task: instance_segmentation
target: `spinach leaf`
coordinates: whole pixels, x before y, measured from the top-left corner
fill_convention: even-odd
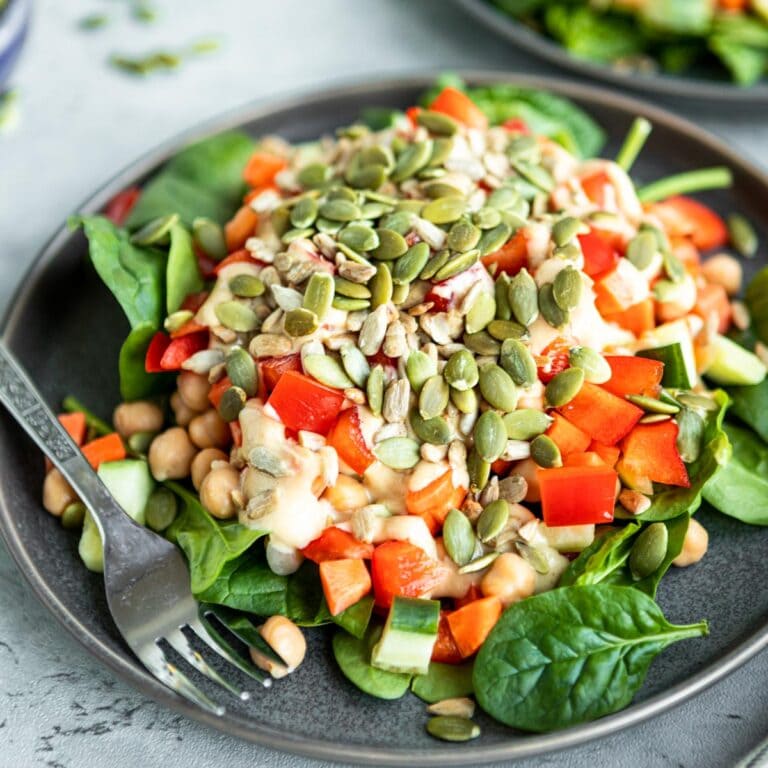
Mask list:
[[[474,665],[472,661],[459,665],[439,663],[432,661],[429,666],[427,675],[418,675],[413,678],[411,685],[412,692],[417,696],[428,703],[434,703],[445,699],[472,695],[474,691],[472,678]]]
[[[132,328],[145,323],[157,328],[161,325],[164,314],[165,258],[163,254],[153,249],[139,247],[132,244],[126,231],[117,227],[103,216],[84,216],[79,219],[89,242],[89,251],[92,263],[102,280],[118,301],[126,315]]]
[[[759,384],[751,386],[729,387],[728,392],[732,402],[729,413],[735,415],[743,422],[758,434],[763,440],[768,442],[768,377]]]
[[[335,616],[331,616],[332,621],[353,636],[359,638],[364,637],[369,625],[373,610],[374,604],[374,600],[372,596],[366,596],[350,607]]]
[[[331,618],[324,596],[320,579],[318,566],[313,561],[305,560],[297,571],[288,578],[286,593],[286,616],[299,625],[308,627],[322,625],[330,622]]]
[[[166,283],[167,287],[166,308],[169,315],[179,309],[188,294],[202,290],[204,283],[199,270],[197,259],[194,252],[192,238],[187,229],[182,224],[177,224],[172,227],[170,234],[170,243],[166,271]]]
[[[751,431],[727,423],[725,429],[733,447],[733,455],[729,463],[714,477],[708,482],[704,489],[704,498],[722,513],[753,525],[768,525],[768,446]]]
[[[242,176],[243,169],[255,146],[253,140],[242,132],[229,132],[192,144],[168,162],[158,175],[147,184],[126,223],[129,228],[133,229],[155,218],[177,212],[185,224],[190,227],[194,218],[200,216],[208,217],[222,224],[228,219],[238,206],[245,188]]]
[[[381,670],[373,667],[370,663],[372,649],[381,634],[382,629],[380,625],[371,628],[363,639],[359,639],[342,630],[337,631],[332,642],[334,656],[339,667],[344,676],[365,693],[378,698],[389,700],[401,698],[408,690],[412,675]]]
[[[632,547],[634,537],[641,527],[640,523],[630,522],[624,527],[601,536],[579,554],[577,558],[572,561],[561,577],[559,586],[585,586],[599,583],[607,579],[617,571],[625,567]]]
[[[670,625],[654,601],[640,590],[602,585],[564,587],[523,600],[507,609],[480,650],[475,663],[473,681],[478,703],[487,713],[508,726],[539,732],[563,728],[594,719],[621,709],[629,703],[641,685],[653,658],[667,646],[679,640],[706,635],[708,630],[705,622],[684,626]]]
[[[119,372],[121,397],[125,401],[140,399],[161,392],[172,389],[174,385],[175,378],[174,374],[148,374],[145,369],[145,358],[147,349],[157,330],[151,323],[147,322],[136,326],[131,331],[121,347],[119,355]]]
[[[166,532],[166,536],[183,550],[189,563],[192,591],[195,595],[204,594],[209,587],[216,582],[226,563],[236,558],[248,549],[255,541],[265,535],[263,531],[247,528],[237,523],[218,523],[204,508],[197,497],[175,481],[165,483],[182,501],[182,510]]]
[[[768,343],[768,267],[765,267],[752,279],[745,292],[745,302],[749,309],[753,327],[759,338],[763,343]]]

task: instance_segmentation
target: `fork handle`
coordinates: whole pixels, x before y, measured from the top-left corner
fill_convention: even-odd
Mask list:
[[[94,518],[105,543],[116,535],[118,529],[138,527],[116,502],[77,446],[52,412],[20,364],[4,343],[0,342],[0,401],[59,470],[77,493]]]

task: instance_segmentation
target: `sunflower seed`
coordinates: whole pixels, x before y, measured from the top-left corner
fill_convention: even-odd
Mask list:
[[[555,302],[563,311],[567,312],[573,309],[578,305],[581,295],[583,286],[580,272],[572,267],[568,266],[557,274],[552,285],[552,295]]]
[[[496,364],[489,364],[480,368],[479,379],[480,390],[485,400],[493,407],[505,412],[514,411],[517,401],[518,395],[515,385],[509,374]]]
[[[398,259],[393,266],[392,275],[393,282],[397,284],[406,284],[411,282],[417,278],[426,265],[430,254],[430,249],[426,242],[418,242],[409,248],[407,252]]]
[[[429,419],[441,415],[448,404],[449,398],[449,389],[448,385],[440,375],[434,375],[427,379],[422,386],[419,395],[419,411],[423,419]]]
[[[395,166],[390,176],[391,180],[395,182],[400,182],[413,176],[429,162],[433,149],[433,141],[431,140],[413,142],[404,149],[397,159]]]
[[[391,382],[386,388],[383,400],[382,415],[387,422],[394,423],[402,422],[408,414],[410,399],[410,384],[406,378],[402,378]]]
[[[554,299],[552,283],[545,283],[539,290],[538,297],[539,309],[543,317],[549,325],[555,328],[560,328],[568,322],[569,317],[569,313],[561,308]]]
[[[632,547],[629,558],[629,567],[634,579],[639,580],[653,574],[663,562],[667,552],[669,535],[666,525],[662,522],[657,522],[649,525],[639,533]]]
[[[473,334],[483,330],[494,318],[496,314],[496,302],[493,295],[487,292],[481,292],[468,310],[465,320],[466,333]]]
[[[508,299],[511,312],[515,319],[524,326],[529,326],[537,319],[539,311],[538,293],[535,281],[524,267],[510,282],[508,294]]]
[[[502,499],[498,499],[488,504],[480,515],[476,523],[477,535],[481,542],[486,543],[495,538],[506,527],[510,514],[510,507],[508,502]]]
[[[217,318],[225,327],[237,332],[248,332],[256,330],[260,324],[260,320],[254,311],[244,304],[237,301],[233,300],[223,302],[215,306],[214,310]]]
[[[405,470],[413,468],[420,461],[419,445],[416,441],[406,437],[393,437],[382,441],[375,445],[373,451],[379,461],[392,469]]]
[[[625,488],[620,493],[617,500],[622,507],[632,514],[637,515],[641,514],[646,511],[651,507],[651,499],[638,491]]]
[[[526,387],[531,386],[537,379],[537,366],[532,354],[527,346],[517,339],[509,338],[503,342],[500,353],[500,365],[510,376],[516,385]]]
[[[456,509],[451,509],[445,519],[443,527],[443,541],[446,552],[453,561],[460,566],[466,565],[471,559],[474,553],[476,544],[476,537],[470,521],[462,512]]]
[[[427,712],[434,715],[452,716],[470,718],[474,715],[475,705],[471,698],[463,697],[457,697],[442,700],[429,705],[427,708]]]
[[[179,221],[179,215],[174,213],[151,220],[130,236],[130,242],[137,245],[146,246],[161,244],[167,242],[171,230]]]
[[[252,355],[257,358],[268,357],[277,357],[284,356],[291,353],[292,347],[291,340],[280,334],[263,333],[254,337],[249,344],[249,350]]]
[[[222,395],[217,408],[219,414],[224,421],[229,422],[234,421],[238,416],[245,404],[247,397],[246,393],[239,387],[235,386],[230,386]]]
[[[403,325],[399,320],[394,320],[388,327],[385,336],[382,348],[385,355],[391,358],[399,358],[405,355],[408,351],[408,346],[405,329]]]
[[[258,389],[258,372],[253,359],[249,353],[240,347],[235,347],[227,354],[226,361],[226,371],[233,385],[241,388],[248,397],[254,397]]]
[[[289,475],[290,471],[286,463],[281,459],[270,449],[265,446],[255,446],[248,452],[248,463],[253,467],[274,477],[284,477]]]
[[[417,217],[413,223],[413,229],[416,234],[434,250],[442,249],[445,245],[447,235],[444,230],[423,218]]]
[[[300,308],[302,306],[303,298],[302,294],[296,290],[276,283],[270,286],[273,297],[278,307],[286,312],[291,310]]]
[[[372,311],[364,321],[358,337],[358,346],[365,356],[375,355],[379,351],[385,335],[388,323],[388,310],[386,305],[381,305]]]
[[[374,266],[367,264],[361,264],[353,262],[344,262],[338,268],[338,275],[342,278],[357,284],[365,284],[372,278],[376,271]]]

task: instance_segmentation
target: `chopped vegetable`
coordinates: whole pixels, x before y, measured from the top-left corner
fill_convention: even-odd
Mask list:
[[[277,413],[284,424],[292,430],[306,430],[325,435],[329,432],[338,415],[344,400],[343,394],[337,390],[331,389],[302,374],[290,370],[284,372],[269,397],[267,402]]]
[[[558,526],[608,523],[613,521],[617,474],[610,466],[579,466],[544,469],[538,468],[536,473],[541,495],[542,514],[545,524],[551,527]]]
[[[336,616],[356,603],[371,591],[371,579],[364,562],[359,559],[330,559],[321,561],[319,567],[321,581],[325,598],[332,616]]]
[[[643,410],[597,385],[585,381],[580,392],[568,403],[559,409],[561,413],[570,422],[586,433],[594,440],[609,445],[614,445],[626,435],[643,415]]]
[[[301,550],[302,554],[308,559],[319,564],[330,560],[353,559],[371,559],[374,549],[373,545],[359,541],[349,533],[334,526],[325,529],[321,535]]]
[[[483,644],[502,614],[502,602],[496,597],[486,597],[474,601],[448,614],[446,621],[457,648],[462,657],[466,658],[474,654]]]
[[[678,425],[672,420],[656,424],[638,424],[622,442],[622,456],[621,465],[634,476],[647,478],[653,482],[684,487],[689,487],[690,483],[685,465],[680,457],[677,447]]]
[[[430,591],[441,580],[436,563],[426,555],[422,549],[404,541],[387,541],[375,548],[372,560],[372,576],[375,599],[378,606],[388,608],[395,596],[406,597],[420,597]]]

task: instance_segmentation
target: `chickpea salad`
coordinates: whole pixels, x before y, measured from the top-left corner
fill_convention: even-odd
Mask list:
[[[768,271],[760,272],[742,296],[742,261],[757,254],[757,235],[742,215],[722,216],[689,195],[731,184],[728,168],[707,168],[639,185],[629,175],[652,126],[637,117],[615,160],[599,159],[602,130],[576,106],[550,94],[507,86],[477,88],[439,84],[405,112],[373,109],[335,135],[300,144],[230,132],[185,148],[142,188],[125,189],[99,214],[73,219],[87,237],[93,266],[124,311],[131,329],[119,352],[121,397],[110,426],[71,396],[60,419],[127,513],[180,546],[189,562],[192,589],[227,643],[278,678],[297,670],[305,654],[304,628],[330,625],[334,659],[349,682],[372,696],[396,700],[411,691],[429,704],[428,733],[458,742],[478,737],[475,705],[502,723],[530,732],[559,729],[615,712],[631,702],[656,654],[675,641],[707,635],[707,622],[674,626],[654,601],[657,587],[670,566],[692,567],[707,554],[708,532],[693,516],[702,501],[749,524],[768,525],[768,382]],[[80,534],[79,553],[88,569],[103,569],[99,530],[57,469],[48,469],[43,488],[44,508]],[[286,662],[278,666],[247,640],[261,635]]]

